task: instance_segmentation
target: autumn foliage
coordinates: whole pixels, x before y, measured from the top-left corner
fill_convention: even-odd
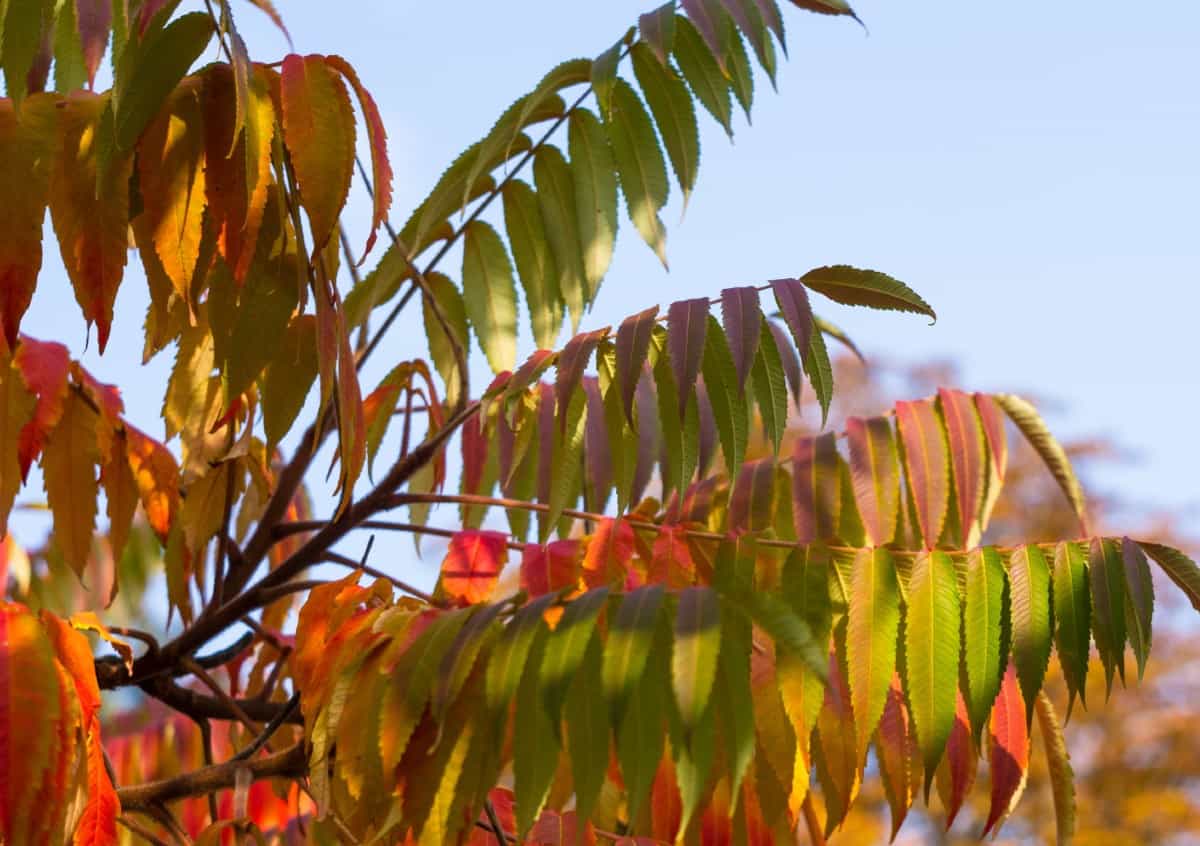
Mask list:
[[[666,230],[660,215],[674,183],[686,199],[699,174],[698,105],[731,134],[735,104],[749,116],[757,73],[772,79],[785,48],[784,15],[775,0],[685,0],[650,11],[598,57],[559,64],[451,165],[401,228],[391,226],[392,172],[379,108],[351,65],[339,56],[290,54],[270,64],[251,59],[228,0],[190,12],[177,0],[8,0],[2,9],[0,131],[0,729],[0,844],[421,843],[786,843],[802,831],[816,843],[840,829],[868,779],[880,779],[896,834],[914,802],[935,790],[950,822],[970,801],[981,759],[988,763],[986,835],[1014,813],[1035,756],[1047,761],[1061,842],[1076,825],[1070,763],[1046,674],[1061,676],[1069,713],[1099,671],[1106,691],[1147,669],[1155,604],[1151,561],[1200,609],[1200,568],[1171,545],[1097,534],[1070,458],[1026,399],[948,388],[825,428],[835,389],[828,340],[853,344],[809,299],[937,317],[909,286],[881,272],[836,264],[638,311],[614,327],[580,329],[608,271],[621,215],[665,264]],[[149,288],[143,357],[174,356],[158,422],[129,419],[120,389],[83,368],[63,343],[21,333],[33,297],[64,297],[40,276],[52,239],[99,352],[105,351],[132,248]],[[988,526],[1003,496],[1014,432],[1042,459],[1079,526],[1075,534],[992,544]],[[378,531],[447,538],[437,584],[426,592],[398,562],[348,555],[342,541]],[[38,466],[53,527],[44,546],[20,546],[6,527]],[[350,243],[342,222],[355,178],[371,196],[366,243]],[[382,362],[395,327],[426,334],[427,357]],[[801,10],[854,17],[843,0],[791,0]],[[518,303],[524,303],[535,350],[519,355]],[[485,390],[471,382],[473,343],[491,371]],[[435,506],[457,507],[453,529],[430,523]],[[112,56],[112,89],[94,90],[104,54]],[[811,406],[815,431],[794,427],[802,403]],[[195,67],[214,44],[221,59]],[[281,26],[268,0],[251,0]]]

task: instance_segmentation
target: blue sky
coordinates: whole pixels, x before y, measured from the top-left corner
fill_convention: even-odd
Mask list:
[[[1032,392],[1055,401],[1046,414],[1058,433],[1108,435],[1133,452],[1133,459],[1106,472],[1101,484],[1146,507],[1200,514],[1200,452],[1194,446],[1200,382],[1193,345],[1200,294],[1200,167],[1195,163],[1200,144],[1200,6],[1189,0],[1167,0],[1145,15],[1133,4],[966,4],[860,2],[857,7],[867,27],[785,8],[791,58],[780,70],[777,96],[760,76],[751,128],[739,117],[735,144],[704,114],[700,179],[683,221],[676,190],[664,217],[670,228],[668,274],[623,219],[615,262],[585,327],[605,325],[646,306],[840,262],[882,270],[904,280],[936,307],[940,320],[932,327],[919,318],[826,306],[822,312],[848,329],[869,354],[905,363],[947,358],[960,365],[965,388]],[[354,64],[384,111],[397,180],[393,219],[401,222],[455,155],[484,133],[501,110],[562,58],[594,55],[612,43],[654,1],[439,3],[298,0],[280,5],[299,52],[339,52]],[[82,357],[97,376],[123,386],[132,417],[154,433],[169,352],[139,373],[144,288],[134,261],[120,296],[110,350],[101,360],[93,346]],[[64,339],[82,353],[84,328],[60,267],[51,253],[24,330],[35,336]],[[286,42],[255,9],[241,3],[238,20],[255,59],[271,61],[288,51]],[[424,338],[417,332],[390,343],[391,361],[420,354]]]

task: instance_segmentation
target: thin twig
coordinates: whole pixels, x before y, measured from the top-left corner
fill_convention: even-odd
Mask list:
[[[300,703],[300,695],[297,693],[292,696],[276,718],[267,724],[252,743],[232,757],[232,761],[249,760],[261,749],[265,748],[270,737],[296,713]]]
[[[193,659],[185,656],[181,660],[181,664],[200,680],[203,684],[211,690],[217,698],[225,704],[236,718],[240,722],[252,733],[256,732],[257,728],[254,723],[233,697],[212,678],[210,674]]]
[[[145,827],[124,815],[116,817],[116,822],[136,836],[140,837],[153,846],[171,846],[167,842],[158,837]]]
[[[362,562],[357,562],[345,556],[330,552],[323,557],[324,562],[337,564],[352,569],[360,570],[371,577],[384,580],[390,583],[396,588],[428,603],[435,604],[434,598],[427,593],[401,580],[395,578]],[[363,528],[371,528],[364,524]]]

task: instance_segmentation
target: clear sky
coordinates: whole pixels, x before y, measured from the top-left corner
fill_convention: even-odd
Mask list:
[[[1135,502],[1200,516],[1200,452],[1195,445],[1200,403],[1194,346],[1200,295],[1200,165],[1200,3],[1166,0],[1147,13],[1131,3],[958,4],[864,0],[856,5],[867,27],[785,8],[791,59],[780,68],[777,96],[760,75],[752,128],[739,116],[734,144],[703,114],[700,182],[681,223],[677,189],[666,212],[671,270],[666,274],[623,219],[616,259],[586,326],[605,325],[643,307],[841,262],[883,270],[907,282],[938,309],[935,327],[919,318],[826,306],[822,313],[845,326],[870,355],[910,363],[944,358],[959,363],[966,389],[1030,391],[1055,401],[1046,416],[1059,433],[1108,435],[1133,453],[1099,482]],[[354,64],[384,112],[397,179],[393,220],[401,222],[457,153],[484,133],[501,110],[563,58],[595,55],[616,40],[655,0],[512,0],[506,3],[295,0],[279,4],[299,52],[339,52]],[[169,352],[138,374],[145,284],[131,261],[108,353],[100,360],[92,346],[83,359],[98,377],[121,384],[134,419],[154,433]],[[49,259],[24,331],[83,347],[84,328],[58,263]],[[235,5],[254,59],[271,61],[286,53],[287,43],[255,9]],[[421,353],[424,338],[413,334],[390,345],[391,361]]]

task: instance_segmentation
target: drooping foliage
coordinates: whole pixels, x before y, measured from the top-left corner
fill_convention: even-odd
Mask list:
[[[862,786],[872,748],[897,829],[914,801],[935,787],[952,820],[971,792],[980,755],[990,761],[990,831],[1002,823],[1023,793],[1035,715],[1050,758],[1060,833],[1072,830],[1071,772],[1054,707],[1041,689],[1053,654],[1073,699],[1083,695],[1094,640],[1107,684],[1126,679],[1126,645],[1141,677],[1152,641],[1151,559],[1200,607],[1200,571],[1183,553],[1155,542],[1092,535],[1084,495],[1064,451],[1027,400],[947,389],[813,435],[789,427],[809,390],[825,424],[835,387],[826,338],[853,345],[809,299],[936,317],[909,286],[879,271],[835,264],[638,311],[613,327],[583,328],[609,267],[622,219],[667,264],[666,201],[697,190],[701,110],[733,135],[734,104],[749,115],[759,68],[773,83],[785,46],[783,13],[774,0],[689,0],[652,10],[595,58],[560,63],[452,164],[398,230],[389,223],[393,179],[379,107],[353,67],[340,56],[287,54],[280,63],[252,62],[228,0],[187,12],[177,0],[10,0],[1,6],[0,221],[0,531],[38,463],[54,528],[34,560],[9,536],[0,549],[0,844],[101,844],[133,838],[223,843],[242,835],[310,843],[790,842],[801,824],[816,841],[838,829]],[[127,416],[120,391],[85,370],[62,343],[25,336],[20,323],[39,288],[46,210],[76,302],[104,351],[132,243],[148,283],[144,359],[174,354],[162,399],[163,439]],[[984,543],[1006,477],[1009,422],[1039,452],[1080,521],[1079,540],[1000,547]],[[397,568],[345,557],[334,546],[358,529],[449,536],[437,584],[427,593]],[[163,573],[167,605],[183,626],[166,642],[134,626],[103,625],[121,589],[143,598],[150,569]],[[135,689],[172,715],[138,727],[116,718],[104,745],[99,690]],[[428,357],[390,362],[374,387],[359,380],[402,320],[424,328]],[[350,244],[341,222],[356,172],[371,198],[366,245]],[[62,579],[96,583],[107,592],[82,614],[58,606]],[[306,493],[317,452],[334,442],[321,520]],[[842,0],[792,0],[802,10],[854,17]],[[485,390],[469,380],[473,345],[493,372]],[[458,506],[457,529],[429,524],[436,505]],[[94,659],[82,631],[94,632],[118,654]],[[93,90],[104,52],[112,56],[112,88]],[[457,493],[447,492],[450,450],[462,451]],[[519,354],[521,302],[537,350]],[[388,245],[367,273],[358,270],[384,235]],[[222,60],[194,67],[213,44]],[[283,28],[268,0],[251,1]],[[353,570],[332,581],[320,564]]]

